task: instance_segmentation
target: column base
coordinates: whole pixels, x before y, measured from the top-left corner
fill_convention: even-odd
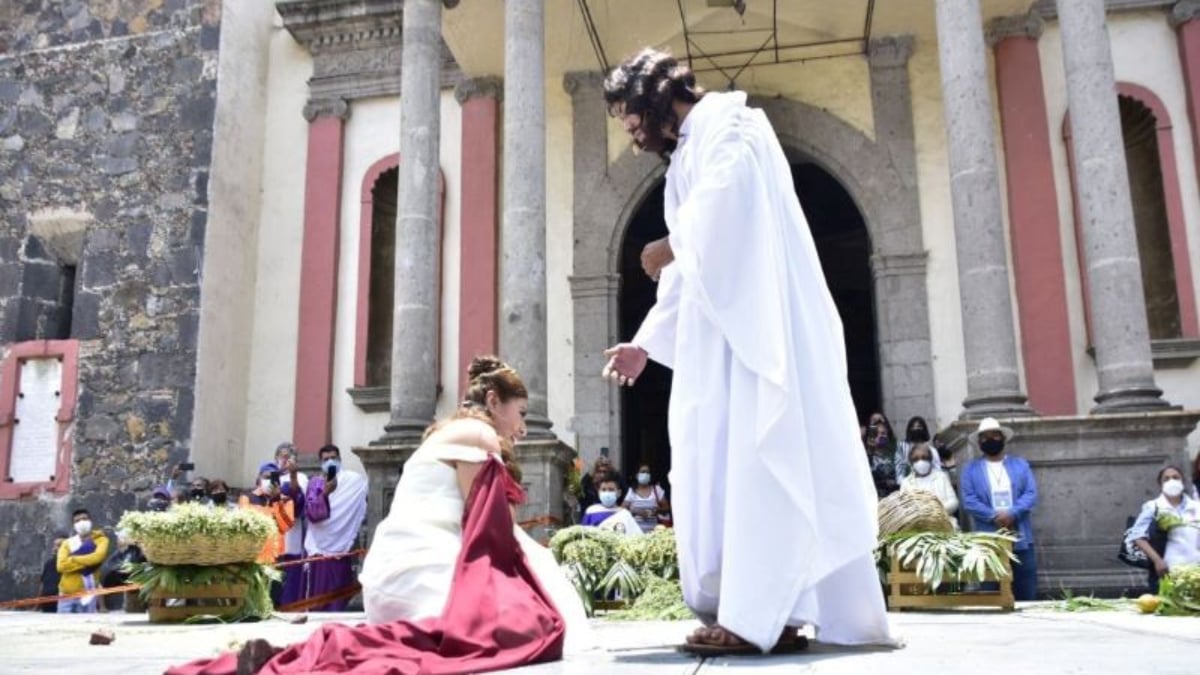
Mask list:
[[[576,455],[575,450],[556,438],[548,440],[525,440],[517,444],[515,451],[518,463],[522,471],[522,485],[526,491],[526,502],[518,508],[518,523],[533,538],[544,543],[554,531],[566,525],[564,496],[565,488],[565,478]]]
[[[1098,393],[1093,399],[1098,404],[1089,412],[1094,415],[1144,411],[1180,410],[1180,406],[1173,406],[1167,401],[1162,398],[1162,390],[1152,386],[1117,389]]]
[[[543,415],[532,413],[528,413],[526,420],[527,433],[524,442],[557,440],[557,435],[551,431],[552,423],[548,417]]]
[[[1075,593],[1135,597],[1146,584],[1146,573],[1122,564],[1116,557],[1116,543],[1129,516],[1135,516],[1143,502],[1157,494],[1156,474],[1163,466],[1186,461],[1186,439],[1200,420],[1200,411],[1167,411],[1088,416],[1001,419],[1001,423],[1015,430],[1008,447],[1011,453],[1030,461],[1038,484],[1040,498],[1032,514],[1041,597],[1060,596],[1062,588],[1069,588]],[[967,461],[980,456],[979,451],[965,444],[958,454],[959,474]],[[976,425],[962,420],[951,427],[964,435],[976,429]]]
[[[384,434],[378,439],[370,443],[371,446],[391,446],[415,443],[419,444],[424,435],[425,431],[433,421],[432,420],[402,419],[388,422],[384,428]]]
[[[966,398],[963,402],[964,409],[958,418],[962,420],[977,420],[988,417],[1025,418],[1030,417],[1037,417],[1038,413],[1027,403],[1028,399],[1024,394],[1018,391],[1000,392]]]
[[[405,463],[419,446],[419,442],[387,444],[382,439],[363,447],[356,447],[351,450],[362,462],[368,478],[368,543],[373,537],[376,527],[388,514],[394,493]]]

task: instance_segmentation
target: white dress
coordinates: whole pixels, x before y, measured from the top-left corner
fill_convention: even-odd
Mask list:
[[[455,565],[461,546],[464,501],[458,486],[456,471],[448,462],[500,461],[477,447],[426,441],[406,463],[388,515],[378,526],[359,576],[368,623],[384,623],[399,620],[415,621],[440,616],[448,599]],[[514,533],[534,573],[563,618],[566,626],[565,651],[572,652],[591,647],[586,615],[579,597],[560,569],[549,550],[537,543],[518,527],[514,527]]]

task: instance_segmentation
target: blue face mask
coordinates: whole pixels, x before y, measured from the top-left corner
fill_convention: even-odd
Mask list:
[[[599,494],[600,501],[602,505],[608,508],[613,507],[617,501],[617,493],[613,491],[601,491]]]

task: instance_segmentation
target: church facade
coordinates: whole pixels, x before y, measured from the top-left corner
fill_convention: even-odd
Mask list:
[[[666,47],[693,66],[705,88],[746,90],[778,132],[844,326],[852,389],[860,418],[882,409],[898,429],[914,414],[954,436],[985,415],[1006,419],[1020,432],[1013,451],[1032,460],[1043,494],[1034,518],[1043,587],[1118,588],[1137,583],[1109,550],[1133,510],[1154,491],[1157,468],[1196,456],[1200,369],[1200,3],[1190,0],[956,0],[852,2],[541,0],[285,0],[275,3],[147,2],[85,3],[70,17],[56,9],[6,9],[0,39],[0,338],[4,343],[0,408],[0,528],[0,596],[25,595],[49,526],[83,503],[112,519],[144,497],[175,462],[194,461],[199,474],[246,486],[280,440],[293,440],[304,454],[333,441],[372,474],[372,520],[382,516],[404,457],[429,419],[455,409],[471,356],[495,351],[523,372],[531,393],[531,438],[523,451],[533,499],[523,516],[540,527],[561,516],[562,474],[575,454],[587,463],[606,452],[626,474],[647,462],[664,481],[670,464],[665,418],[670,372],[653,368],[628,392],[600,380],[604,348],[631,336],[655,295],[637,260],[642,246],[662,235],[663,162],[636,152],[601,100],[602,72],[642,46]],[[43,419],[41,436],[13,422]]]

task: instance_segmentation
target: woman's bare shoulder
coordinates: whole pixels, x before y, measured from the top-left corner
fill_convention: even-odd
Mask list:
[[[487,452],[500,452],[499,438],[491,425],[479,419],[467,418],[461,418],[446,423],[431,436],[429,440],[438,443],[476,447]]]

